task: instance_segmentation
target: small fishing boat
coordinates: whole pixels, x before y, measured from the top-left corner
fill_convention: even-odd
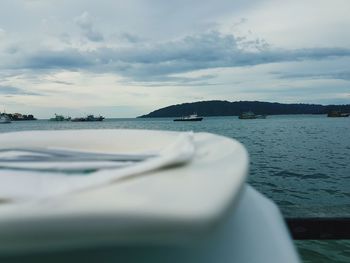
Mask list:
[[[174,119],[174,121],[202,121],[203,119],[203,117],[199,117],[196,113],[186,116],[184,116],[180,118]]]
[[[11,122],[11,121],[9,117],[5,114],[1,115],[0,116],[0,124],[12,123]]]
[[[255,119],[257,118],[255,114],[251,111],[247,111],[249,112],[244,112],[239,115],[239,119]]]
[[[331,111],[326,115],[329,117],[349,117],[350,115],[350,113],[343,113],[339,111]]]
[[[64,117],[63,115],[59,115],[55,114],[55,117],[51,118],[50,117],[50,121],[70,121],[71,119],[71,117]]]
[[[105,118],[102,116],[95,117],[94,115],[88,115],[87,117],[83,117],[75,118],[70,121],[75,122],[88,122],[103,121]]]
[[[31,114],[27,114],[29,115],[18,113],[14,113],[12,114],[4,114],[12,121],[27,121],[38,120]]]
[[[266,115],[257,115],[253,112],[251,111],[247,111],[249,112],[244,112],[239,115],[239,119],[266,119]]]

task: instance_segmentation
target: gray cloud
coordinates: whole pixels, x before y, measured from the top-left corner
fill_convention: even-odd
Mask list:
[[[78,69],[83,69],[93,64],[93,60],[89,53],[90,52],[86,52],[82,53],[75,49],[69,49],[61,51],[43,50],[35,52],[27,56],[22,62],[16,66],[27,69],[35,69],[33,70],[42,69],[67,69],[71,70]]]
[[[66,85],[71,86],[69,85],[74,85],[74,83],[72,82],[57,80],[55,80],[51,82],[58,84]]]
[[[124,40],[131,43],[138,43],[144,40],[144,39],[136,35],[125,32],[121,34],[120,33],[119,38],[122,40]]]
[[[334,87],[330,87],[330,86],[325,84],[317,86],[318,87],[298,87],[290,85],[283,85],[283,84],[278,87],[278,89],[274,88],[250,87],[245,87],[244,92],[249,93],[257,93],[276,94],[292,96],[301,98],[305,97],[309,98],[316,93],[329,94],[334,94]],[[345,86],[341,86],[337,85],[336,89],[338,93],[348,93],[349,91],[349,87]]]
[[[145,79],[139,82],[137,81],[134,82],[126,79],[125,84],[130,84],[136,86],[158,87],[171,86],[193,86],[191,87],[200,86],[212,86],[222,84],[220,83],[215,82],[211,81],[213,80],[218,76],[210,74],[206,74],[198,77],[185,77],[161,75],[162,76],[154,76],[149,79]]]
[[[270,63],[327,59],[350,56],[350,49],[344,48],[319,48],[297,49],[292,50],[271,48],[265,41],[261,40],[245,42],[245,39],[237,38],[233,35],[226,35],[213,31],[203,34],[187,36],[176,40],[163,42],[131,43],[127,46],[117,48],[103,47],[88,51],[83,51],[73,48],[57,51],[46,49],[21,57],[22,62],[12,66],[30,69],[54,69],[83,70],[95,72],[113,72],[133,81],[170,81],[175,80],[174,74],[184,73],[197,70],[227,67],[237,67],[252,66]],[[84,15],[80,22],[81,26],[89,28],[89,24]],[[343,74],[344,79],[349,75]]]
[[[104,39],[103,35],[99,32],[98,32],[94,26],[92,17],[90,16],[88,12],[85,12],[83,13],[75,19],[76,24],[80,27],[84,34],[86,38],[90,40],[90,41],[97,42],[103,41]]]
[[[293,50],[273,49],[266,46],[265,41],[261,47],[260,42],[255,42],[255,50],[252,51],[252,43],[249,43],[248,52],[244,47],[240,49],[241,43],[232,35],[223,35],[217,32],[211,32],[206,34],[190,36],[174,41],[144,46],[134,46],[123,49],[103,49],[99,50],[94,54],[99,58],[101,62],[106,62],[104,65],[116,70],[120,74],[135,80],[149,80],[158,79],[172,74],[181,73],[197,70],[225,67],[234,67],[251,66],[277,62],[281,62],[325,59],[335,57],[350,56],[350,49],[338,48],[329,48],[297,49]]]
[[[279,78],[284,79],[332,79],[336,79],[341,80],[350,81],[350,71],[337,71],[339,72],[319,73],[312,73],[314,72],[306,73],[290,73],[274,72],[271,73],[278,75]]]
[[[18,95],[37,95],[35,96],[42,95],[34,92],[29,92],[19,88],[11,86],[6,86],[0,85],[0,94],[7,96]]]

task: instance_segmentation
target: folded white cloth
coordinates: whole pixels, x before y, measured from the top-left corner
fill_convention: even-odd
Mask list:
[[[129,151],[126,153],[120,152],[96,153],[80,151],[76,149],[67,149],[50,148],[50,144],[45,148],[31,148],[27,145],[23,148],[0,148],[0,199],[11,200],[24,200],[42,198],[68,193],[111,183],[126,177],[135,175],[170,166],[181,165],[190,161],[194,155],[195,151],[192,133],[180,133],[175,136],[173,140],[166,145],[162,144],[162,148],[157,152],[150,154],[148,150],[143,154],[138,151],[134,154]],[[131,139],[130,144],[134,143]],[[55,143],[57,147],[57,140]]]

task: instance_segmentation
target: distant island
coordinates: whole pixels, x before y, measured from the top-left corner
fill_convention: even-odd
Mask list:
[[[21,121],[34,120],[38,120],[31,114],[27,114],[29,115],[17,113],[0,113],[1,117],[3,115],[8,117],[11,121]]]
[[[156,110],[148,114],[137,117],[140,118],[172,117],[180,117],[196,113],[201,116],[237,116],[244,112],[251,111],[256,114],[271,115],[298,114],[326,114],[331,111],[350,112],[350,104],[342,105],[331,105],[309,104],[289,104],[253,101],[240,101],[234,102],[215,100],[210,101],[203,101],[173,105]]]

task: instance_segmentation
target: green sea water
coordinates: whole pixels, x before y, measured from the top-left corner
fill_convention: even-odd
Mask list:
[[[245,145],[250,155],[250,176],[248,182],[258,190],[276,202],[286,217],[291,216],[296,217],[314,216],[323,217],[350,216],[350,118],[328,118],[324,115],[287,115],[283,116],[270,116],[266,119],[240,120],[236,117],[209,117],[200,122],[174,122],[169,118],[145,119],[107,119],[102,122],[84,122],[80,123],[66,122],[53,122],[46,120],[15,122],[0,125],[0,132],[9,132],[27,130],[89,129],[117,129],[121,128],[142,129],[206,132],[218,134],[236,139]],[[350,241],[298,241],[296,244],[305,262],[350,262]]]

